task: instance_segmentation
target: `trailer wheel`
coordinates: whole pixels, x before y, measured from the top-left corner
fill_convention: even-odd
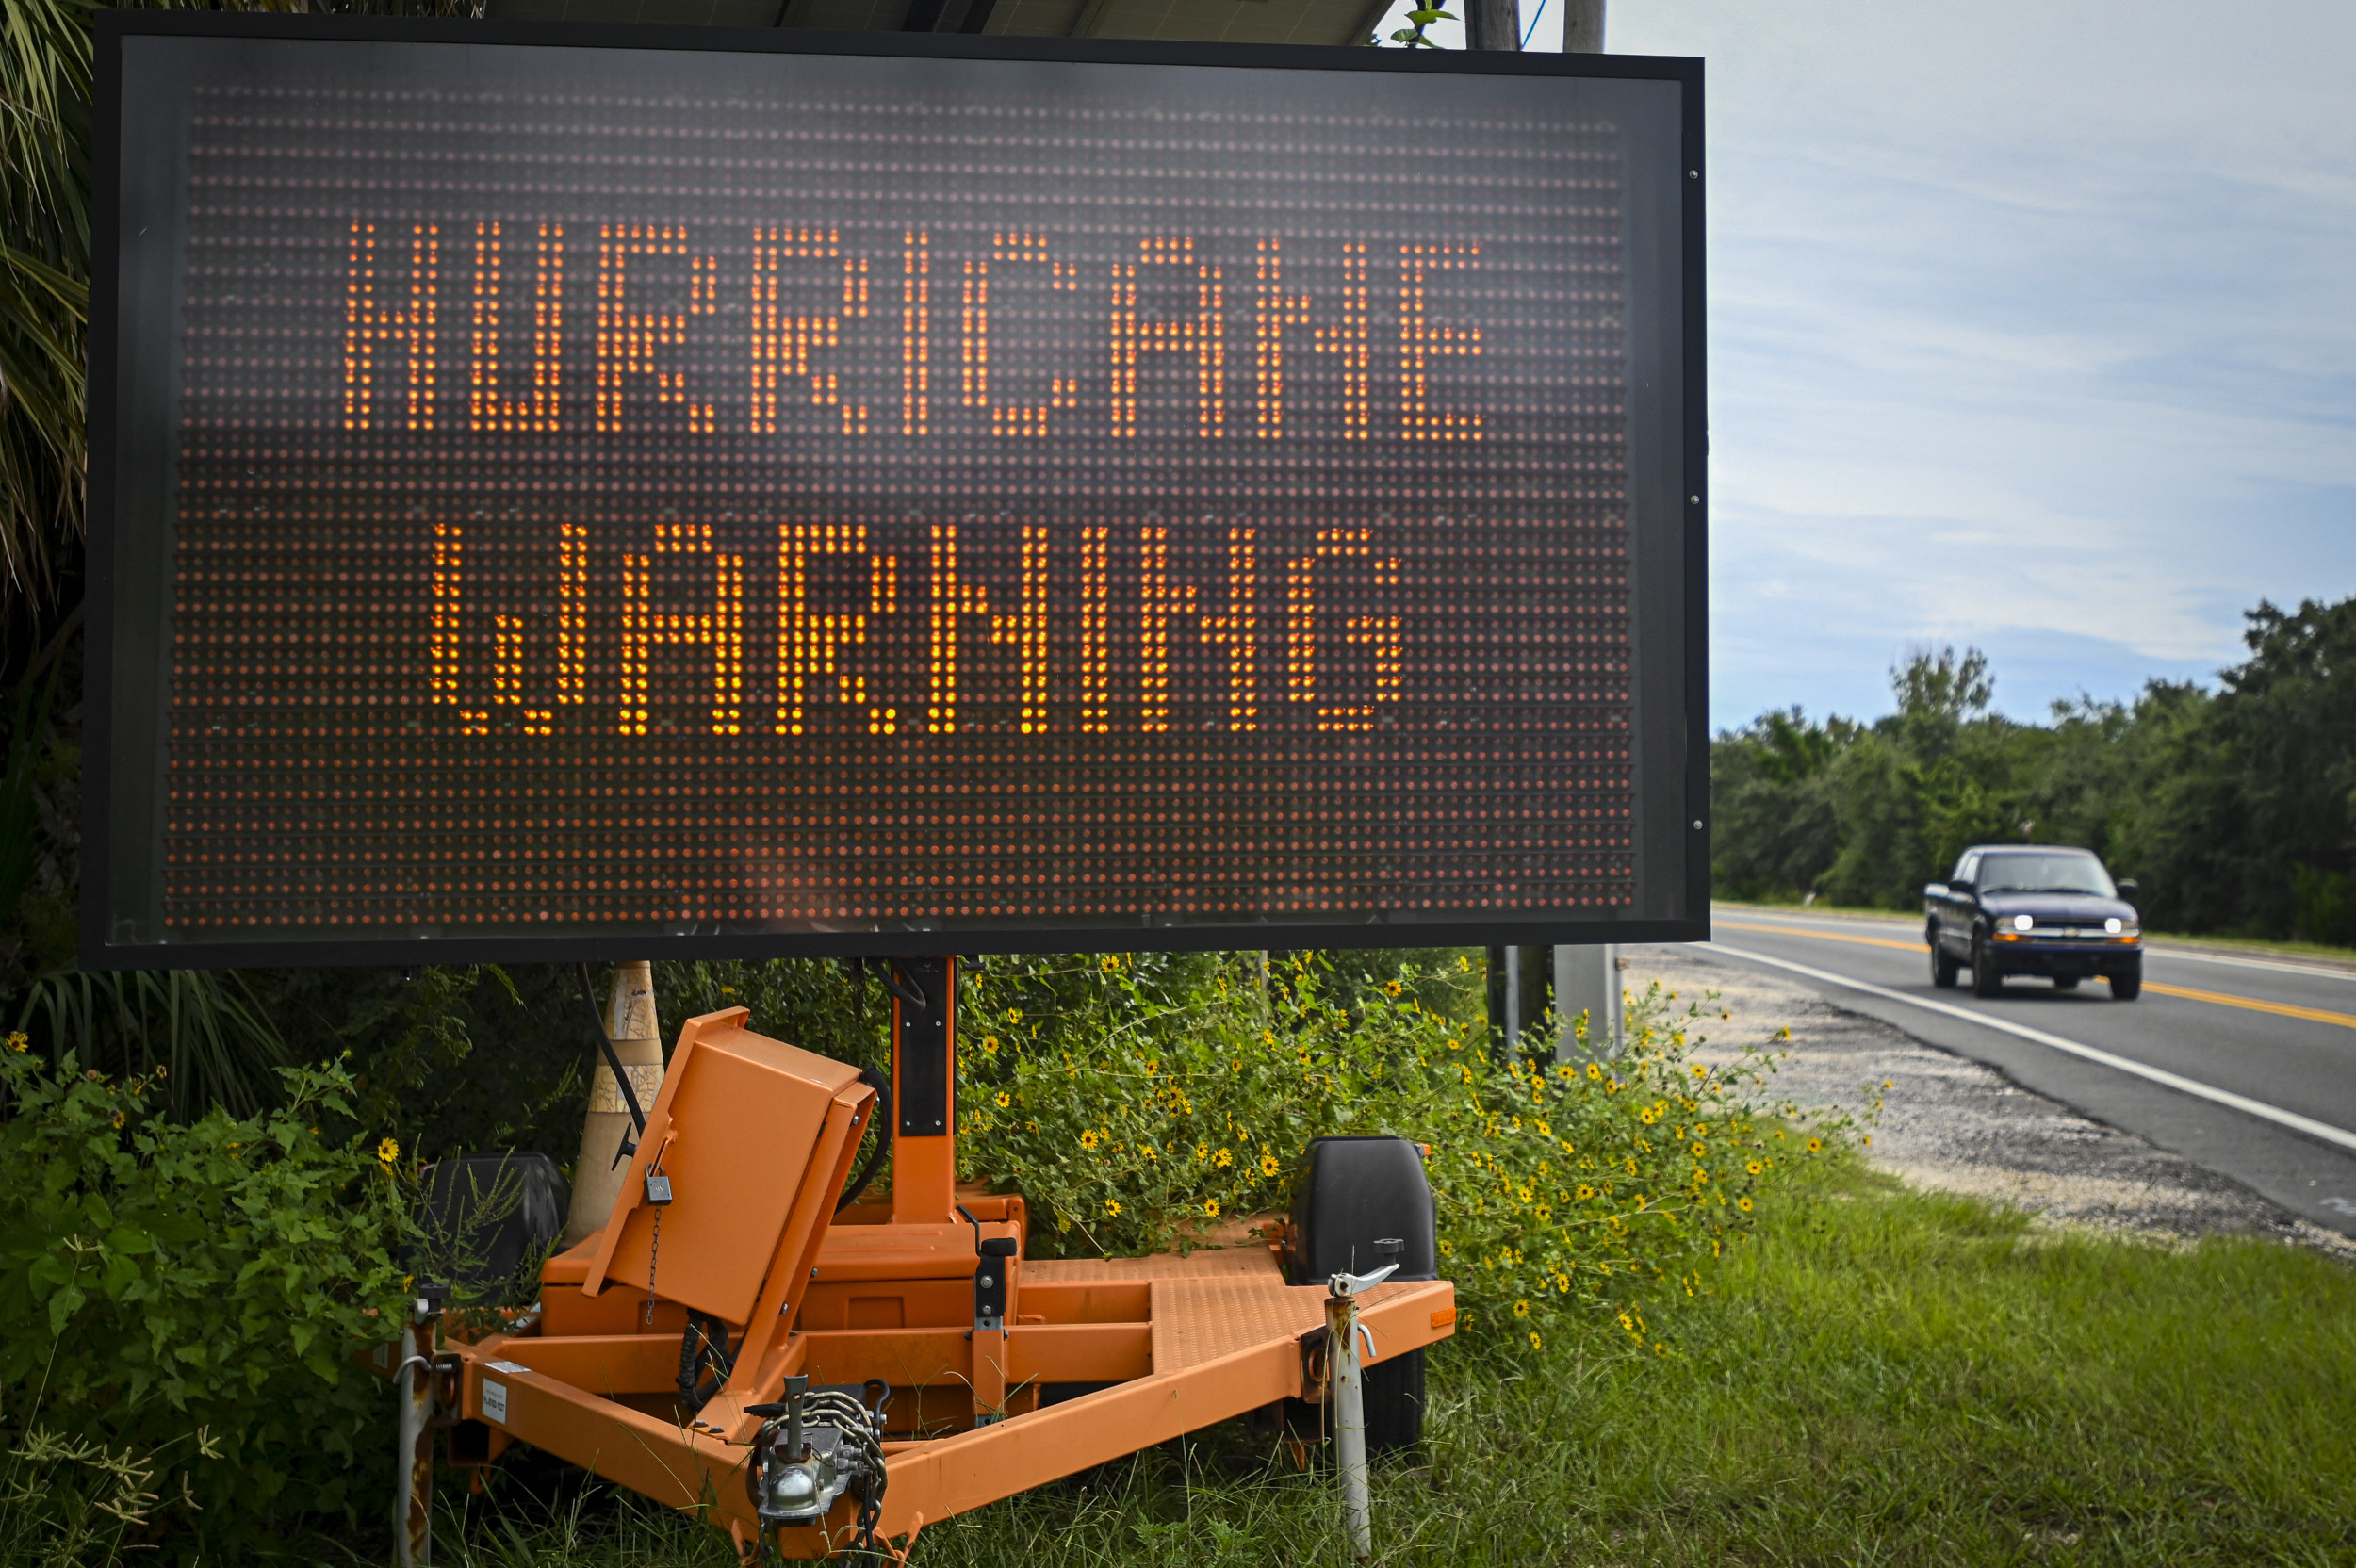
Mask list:
[[[1395,1240],[1399,1269],[1393,1278],[1410,1281],[1437,1279],[1436,1213],[1417,1146],[1398,1136],[1321,1138],[1312,1141],[1295,1200],[1290,1233],[1291,1278],[1296,1284],[1322,1284],[1333,1272],[1371,1272],[1392,1254],[1375,1244]],[[1421,1348],[1376,1361],[1366,1371],[1364,1399],[1368,1451],[1375,1453],[1411,1449],[1420,1442],[1426,1394],[1426,1356]],[[1330,1429],[1330,1413],[1306,1407],[1287,1420],[1295,1435]]]
[[[1366,1384],[1363,1396],[1368,1452],[1383,1453],[1411,1450],[1419,1446],[1426,1397],[1426,1352],[1420,1348],[1405,1354],[1376,1363],[1366,1370]]]
[[[1419,1446],[1426,1398],[1426,1350],[1421,1348],[1366,1368],[1362,1399],[1369,1455],[1410,1451]],[[1310,1446],[1326,1444],[1333,1436],[1331,1406],[1288,1397],[1282,1402],[1279,1430],[1304,1461]]]

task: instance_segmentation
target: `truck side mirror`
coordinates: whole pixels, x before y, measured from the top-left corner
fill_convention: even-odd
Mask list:
[[[2138,882],[2133,878],[2117,879],[2115,885],[2119,897],[2132,903],[2138,899],[2140,890]]]
[[[1950,878],[1945,886],[1951,894],[1961,896],[1972,896],[1975,890],[1974,881],[1970,878]]]

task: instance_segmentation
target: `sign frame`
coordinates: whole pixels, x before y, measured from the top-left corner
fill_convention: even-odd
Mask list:
[[[93,970],[648,959],[757,959],[797,956],[955,956],[994,952],[1582,944],[1706,940],[1710,933],[1710,853],[1708,707],[1708,458],[1703,63],[1699,58],[1219,44],[1008,36],[702,28],[694,26],[404,20],[222,12],[104,10],[95,21],[91,305],[89,335],[89,542],[80,964]],[[105,924],[115,864],[108,814],[117,770],[110,701],[118,678],[116,603],[120,553],[117,486],[122,237],[117,178],[123,154],[123,41],[151,36],[542,46],[622,50],[865,57],[1645,80],[1676,85],[1682,183],[1679,217],[1681,397],[1677,414],[1684,510],[1677,601],[1681,626],[1684,764],[1680,779],[1649,778],[1647,811],[1680,810],[1683,914],[1669,919],[1480,920],[1399,923],[1293,923],[1039,924],[1019,929],[902,928],[834,932],[646,932],[146,942],[111,941]]]

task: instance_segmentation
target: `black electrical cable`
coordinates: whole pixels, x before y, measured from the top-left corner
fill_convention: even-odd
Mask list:
[[[597,1039],[606,1061],[614,1075],[639,1137],[643,1138],[646,1125],[646,1117],[637,1099],[631,1078],[621,1062],[612,1041],[603,1015],[598,1010],[587,963],[578,965],[578,974],[584,998],[596,1021]],[[616,1158],[635,1153],[634,1143],[626,1137]]]
[[[908,1006],[921,1013],[929,1011],[931,1004],[921,985],[889,960],[875,961],[879,982],[888,992]]]
[[[728,1348],[728,1327],[719,1319],[690,1309],[681,1348],[677,1384],[682,1408],[691,1415],[700,1411],[726,1382],[733,1369],[734,1358]],[[707,1385],[702,1375],[706,1365],[716,1370]]]
[[[887,1076],[871,1066],[860,1070],[860,1079],[875,1091],[875,1107],[872,1121],[875,1143],[865,1163],[845,1188],[836,1206],[838,1214],[858,1200],[872,1184],[893,1143],[892,1086]]]

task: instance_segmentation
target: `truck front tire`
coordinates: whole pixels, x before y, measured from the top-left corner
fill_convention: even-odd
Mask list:
[[[1972,953],[1972,992],[1975,997],[1986,999],[1998,996],[2002,991],[2003,976],[1991,960],[1985,939],[1975,942]]]

